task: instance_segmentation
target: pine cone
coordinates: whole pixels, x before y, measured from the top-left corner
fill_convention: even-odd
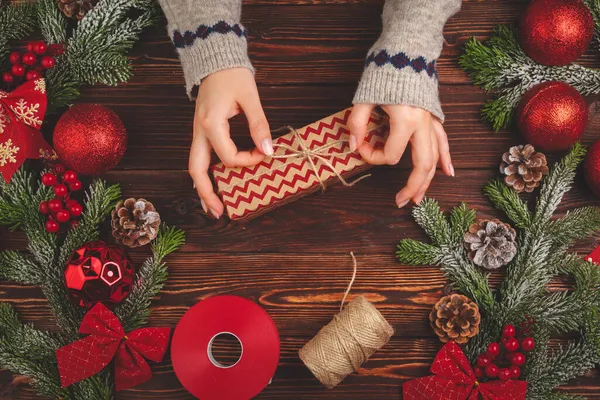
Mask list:
[[[536,151],[532,145],[527,144],[526,146],[521,145],[511,147],[508,152],[504,153],[500,167],[500,172],[506,175],[505,180],[506,184],[510,186],[519,193],[523,191],[531,192],[538,187],[543,176],[549,172],[545,155]]]
[[[472,337],[479,333],[480,315],[478,305],[463,295],[453,294],[441,298],[434,306],[429,316],[431,326],[442,342],[445,343],[452,340],[459,344],[464,344]]]
[[[517,252],[516,241],[516,232],[511,226],[496,219],[488,220],[484,219],[472,224],[464,236],[464,245],[468,252],[469,258],[477,265],[489,269],[496,269],[507,264],[513,259]]]
[[[89,11],[97,4],[99,0],[57,0],[58,6],[61,11],[66,17],[71,18],[77,19],[78,21],[82,20]]]
[[[112,233],[118,243],[132,248],[142,246],[147,244],[157,236],[159,227],[161,222],[160,216],[152,204],[148,201],[142,198],[138,199],[130,198],[124,201],[120,201],[112,213]]]

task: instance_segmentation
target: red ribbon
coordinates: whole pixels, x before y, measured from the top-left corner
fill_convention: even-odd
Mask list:
[[[470,365],[465,355],[457,344],[451,341],[440,350],[433,363],[430,370],[435,375],[416,379],[406,382],[403,387],[404,400],[526,400],[527,382],[518,380],[501,381],[494,380],[483,383],[478,382]]]
[[[5,181],[10,182],[13,175],[26,159],[37,159],[43,157],[49,158],[54,155],[52,148],[43,138],[39,130],[42,124],[46,111],[47,103],[45,83],[43,78],[25,82],[11,93],[0,91],[0,171]]]
[[[168,346],[170,335],[170,328],[143,328],[134,330],[126,335],[118,318],[107,308],[100,302],[90,309],[83,319],[79,332],[89,336],[56,350],[56,354],[62,387],[68,386],[98,373],[114,359],[116,391],[128,389],[149,380],[152,376],[151,370],[144,358],[157,362],[162,361]]]

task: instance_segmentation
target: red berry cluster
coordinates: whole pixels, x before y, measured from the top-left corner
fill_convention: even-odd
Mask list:
[[[524,354],[517,351],[520,349],[525,352],[529,352],[533,350],[535,346],[534,340],[530,337],[523,338],[520,342],[516,337],[517,332],[513,325],[507,325],[503,328],[502,337],[502,345],[494,342],[489,345],[486,352],[478,356],[474,370],[475,375],[479,379],[486,377],[492,379],[496,378],[502,381],[507,381],[511,379],[517,379],[521,373],[520,367],[525,364],[526,358]],[[502,358],[502,346],[505,352]]]
[[[17,80],[21,80],[24,76],[27,81],[41,78],[44,70],[50,69],[55,66],[56,60],[51,54],[55,54],[55,50],[53,46],[48,46],[44,41],[34,41],[27,43],[25,48],[25,52],[14,51],[10,54],[9,58],[12,65],[11,70],[4,72],[2,77],[3,81],[9,84],[13,83]]]
[[[56,198],[46,201],[42,201],[39,206],[40,213],[48,216],[45,226],[45,229],[50,232],[58,232],[61,224],[69,223],[71,228],[79,224],[78,218],[81,216],[84,207],[75,200],[70,198],[72,192],[78,191],[82,189],[82,183],[78,178],[77,173],[71,170],[65,170],[64,166],[57,164],[53,168],[53,172],[47,172],[42,175],[42,183],[46,186],[52,186]]]

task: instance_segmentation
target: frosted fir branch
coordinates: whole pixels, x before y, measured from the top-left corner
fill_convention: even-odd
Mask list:
[[[126,331],[138,328],[146,323],[150,313],[149,308],[153,297],[160,292],[168,276],[168,269],[164,259],[166,256],[175,251],[185,243],[185,233],[181,230],[174,227],[169,227],[163,223],[160,229],[157,237],[152,244],[152,256],[145,261],[137,272],[135,278],[131,292],[127,298],[116,308],[115,312],[122,322]]]
[[[547,224],[560,203],[565,193],[569,191],[575,177],[577,167],[583,159],[587,151],[580,143],[576,143],[565,157],[557,164],[552,169],[548,175],[544,178],[533,219],[533,225],[544,230]]]
[[[5,279],[26,285],[36,285],[38,286],[44,283],[44,268],[39,265],[32,257],[13,250],[7,250],[0,252],[0,278]]]
[[[57,44],[66,42],[67,28],[67,19],[58,7],[58,3],[53,0],[38,0],[36,4],[36,11],[37,23],[46,42],[50,44]]]
[[[434,245],[450,244],[451,232],[449,224],[436,201],[425,197],[417,207],[414,207],[412,213],[415,220],[426,232],[431,239]]]
[[[89,242],[98,240],[99,236],[99,226],[110,214],[121,197],[120,185],[116,184],[110,186],[103,180],[98,179],[92,183],[86,193],[86,198],[83,205],[84,211],[81,217],[79,225],[69,231],[60,250],[58,261],[58,265],[64,265],[74,250]]]
[[[583,239],[591,235],[600,230],[600,207],[591,206],[568,211],[564,217],[550,222],[548,228],[552,237],[557,245],[568,247],[573,244],[576,240]]]
[[[400,242],[396,255],[400,262],[407,265],[433,265],[438,264],[442,256],[442,255],[438,247],[430,245],[410,239],[405,239]]]

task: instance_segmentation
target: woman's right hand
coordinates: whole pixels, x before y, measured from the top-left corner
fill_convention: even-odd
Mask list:
[[[256,84],[252,72],[246,68],[233,68],[216,72],[204,78],[198,92],[194,121],[194,133],[189,162],[189,171],[201,201],[204,211],[218,219],[223,213],[224,207],[219,197],[215,194],[211,180],[208,173],[210,165],[211,153],[213,149],[226,167],[252,166],[263,160],[265,156],[273,155],[273,148],[269,125],[265,115],[260,101]],[[256,147],[251,151],[239,151],[230,136],[229,119],[243,112],[248,122],[249,130]]]

